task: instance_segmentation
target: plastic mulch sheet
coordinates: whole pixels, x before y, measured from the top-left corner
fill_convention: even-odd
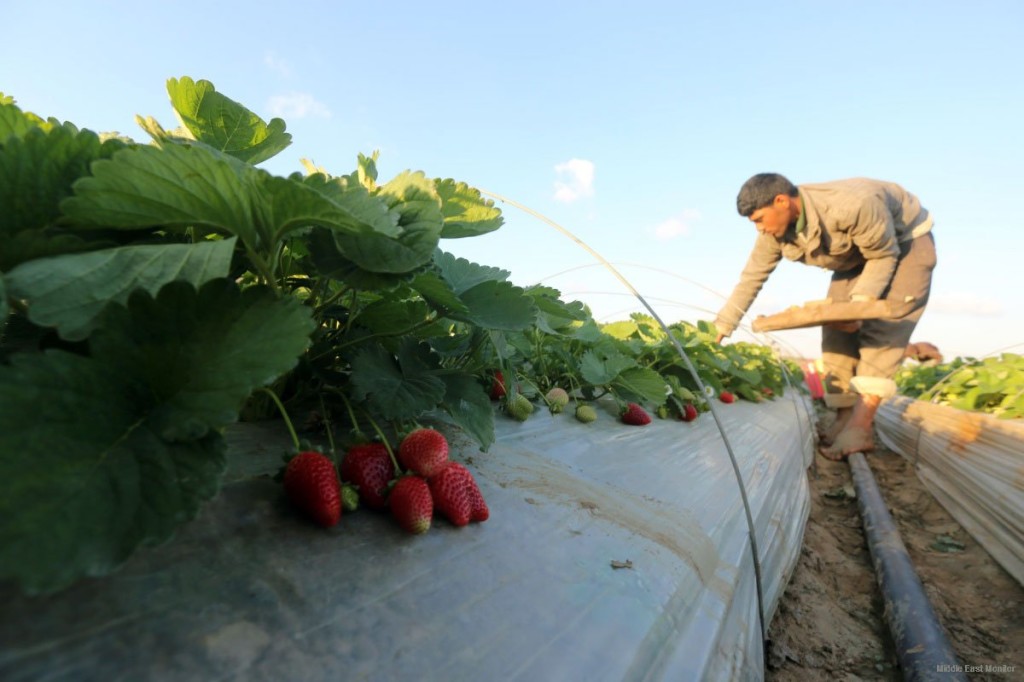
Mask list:
[[[690,423],[656,419],[646,427],[624,426],[607,405],[593,425],[541,411],[522,424],[497,415],[497,442],[485,453],[452,429],[453,458],[469,464],[490,507],[491,520],[457,529],[438,517],[427,535],[408,536],[386,515],[364,510],[345,515],[338,526],[326,531],[304,521],[289,508],[273,478],[288,440],[274,425],[239,425],[230,431],[229,469],[222,492],[167,544],[138,551],[115,575],[84,581],[49,597],[25,598],[11,585],[0,586],[0,680],[474,680],[724,680],[764,678],[754,570],[740,492],[720,434],[709,413]],[[742,402],[718,407],[747,487],[760,554],[765,603],[769,622],[797,560],[810,507],[806,469],[813,455],[807,399],[787,397],[760,404]]]
[[[880,438],[885,445],[915,464],[918,475],[926,487],[949,512],[1007,572],[1024,586],[1024,423],[1020,420],[1002,420],[990,415],[969,412],[942,405],[900,397],[885,402],[879,410],[876,423]]]

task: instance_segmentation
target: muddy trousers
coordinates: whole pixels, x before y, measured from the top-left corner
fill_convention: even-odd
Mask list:
[[[856,401],[856,393],[872,394],[887,398],[895,394],[896,388],[892,378],[902,361],[906,347],[928,301],[933,270],[936,264],[934,239],[931,232],[900,244],[901,252],[897,267],[889,286],[881,296],[900,303],[912,296],[916,305],[901,318],[881,320],[865,320],[857,332],[843,332],[826,326],[822,326],[822,360],[825,370],[826,404],[833,407],[852,406]],[[834,273],[828,292],[828,297],[835,301],[848,301],[863,268],[848,271]]]

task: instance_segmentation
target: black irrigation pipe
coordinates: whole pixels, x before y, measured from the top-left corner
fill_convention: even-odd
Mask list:
[[[876,576],[884,601],[885,617],[892,635],[903,676],[905,681],[950,680],[966,680],[963,669],[929,601],[864,455],[858,452],[848,458],[857,500]]]

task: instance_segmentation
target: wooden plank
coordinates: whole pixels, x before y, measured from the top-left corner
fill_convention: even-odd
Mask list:
[[[810,301],[801,306],[793,306],[784,311],[771,315],[757,317],[752,324],[753,331],[760,332],[811,327],[836,322],[858,321],[870,319],[889,319],[901,317],[913,308],[914,301],[898,302],[883,299],[863,302],[834,302],[830,299]]]

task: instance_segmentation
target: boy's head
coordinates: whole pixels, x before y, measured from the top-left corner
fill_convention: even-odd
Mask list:
[[[744,183],[737,197],[737,209],[740,215],[749,218],[760,232],[779,238],[783,236],[790,225],[795,223],[800,214],[800,202],[798,188],[782,175],[774,173],[761,173],[753,176]]]

